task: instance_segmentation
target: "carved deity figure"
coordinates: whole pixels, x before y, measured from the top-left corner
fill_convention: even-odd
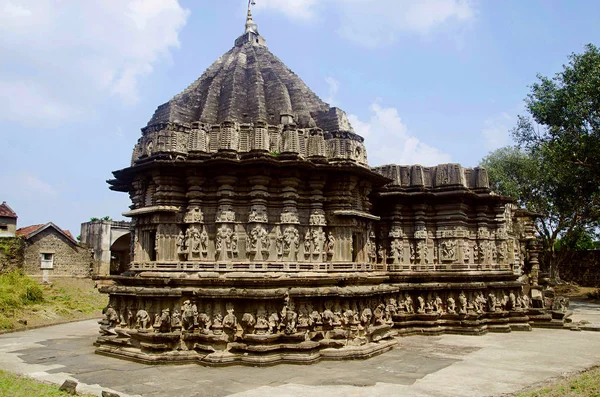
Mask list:
[[[186,235],[189,234],[188,241],[189,241],[188,245],[192,254],[199,254],[201,250],[200,238],[200,234],[197,228],[192,226],[192,227],[188,228]]]
[[[166,333],[171,331],[171,326],[172,328],[171,322],[170,309],[166,308],[162,310],[160,317],[160,323],[157,331],[162,333]]]
[[[234,314],[234,310],[232,306],[227,309],[227,313],[223,319],[223,323],[222,321],[223,328],[231,331],[235,331],[237,326],[237,319],[235,315]]]
[[[182,326],[184,330],[191,331],[198,326],[198,315],[197,306],[189,300],[185,300],[181,306],[182,318]]]
[[[110,303],[104,310],[104,314],[105,318],[99,322],[100,324],[100,330],[101,334],[106,335],[116,335],[115,329],[119,321],[119,317],[115,309],[114,309]]]
[[[454,261],[456,258],[456,241],[452,240],[444,240],[441,244],[441,257],[442,261]]]
[[[283,239],[284,241],[283,235],[280,228],[276,226],[275,231],[275,244],[276,250],[278,257],[282,257],[284,252],[283,251]]]
[[[372,312],[370,308],[366,308],[362,311],[360,320],[362,325],[365,326],[369,325],[373,316]]]
[[[433,305],[434,311],[439,313],[443,313],[443,302],[440,296],[436,293],[435,293],[433,301]]]
[[[370,262],[372,263],[376,263],[377,259],[375,235],[373,232],[369,232],[369,237],[367,241],[367,254]]]
[[[461,291],[458,297],[459,304],[458,306],[459,310],[459,314],[463,314],[463,315],[467,313],[467,304],[468,304],[466,295],[465,294],[463,291]]]
[[[178,254],[182,254],[187,251],[186,250],[187,246],[186,245],[186,240],[185,236],[181,230],[178,235],[176,240],[177,252]]]
[[[208,235],[205,229],[203,228],[201,233],[200,234],[200,245],[201,251],[204,255],[205,254],[208,252]]]
[[[447,312],[450,314],[456,314],[456,303],[453,297],[451,296],[449,296],[447,300]]]
[[[470,242],[467,240],[463,242],[463,253],[464,257],[463,259],[465,263],[469,263],[471,258],[471,249]]]
[[[240,324],[242,328],[244,333],[247,334],[252,333],[256,324],[256,320],[252,314],[248,312],[244,313],[241,320],[240,319]]]
[[[329,232],[327,238],[326,251],[327,255],[332,256],[334,255],[335,244],[336,242],[335,238],[331,232]]]
[[[487,303],[488,305],[488,310],[489,312],[493,312],[496,311],[497,307],[497,299],[494,293],[492,292],[491,291],[488,295]]]
[[[416,254],[417,263],[427,264],[428,262],[428,246],[426,240],[422,240],[417,243]]]
[[[414,313],[414,308],[413,301],[411,297],[408,293],[405,293],[404,305],[406,312],[410,314]]]
[[[320,254],[322,250],[324,237],[324,233],[319,230],[313,228],[312,233],[312,237],[311,235],[313,246],[313,254]]]
[[[426,309],[425,305],[425,301],[423,297],[422,296],[418,296],[418,306],[417,313],[421,313],[419,314],[425,313]]]
[[[172,328],[177,329],[181,329],[182,325],[181,320],[181,315],[179,311],[180,310],[174,309],[174,311],[171,317],[171,324]]]
[[[268,252],[268,233],[263,225],[257,225],[250,231],[250,248],[249,246],[251,252]]]
[[[311,253],[311,234],[309,230],[307,230],[304,236],[304,253],[307,255]]]
[[[299,246],[299,233],[296,228],[292,226],[288,226],[284,231],[283,243],[284,253],[289,254],[293,251],[294,253],[298,250]],[[295,258],[290,257],[291,260]]]
[[[221,259],[226,259],[228,253],[233,253],[233,238],[234,234],[232,230],[229,226],[225,225],[221,225],[217,230],[216,237],[216,252],[220,260]]]
[[[403,241],[400,239],[393,239],[390,244],[390,255],[393,260],[393,263],[397,264],[398,263],[402,262],[403,256]]]
[[[517,299],[515,294],[512,290],[509,294],[508,299],[506,306],[506,309],[509,310],[515,310],[517,307]]]
[[[486,299],[485,298],[482,291],[478,293],[480,294],[476,294],[474,301],[474,308],[477,314],[484,312],[485,312]]]
[[[137,311],[136,316],[136,328],[143,330],[146,330],[150,325],[150,317],[147,311],[142,309],[141,309]]]

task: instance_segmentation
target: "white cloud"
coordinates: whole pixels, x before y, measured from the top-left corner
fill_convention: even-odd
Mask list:
[[[329,76],[325,78],[325,80],[328,86],[328,95],[325,101],[332,106],[335,106],[336,102],[337,102],[336,97],[339,90],[340,84],[340,82],[334,78],[330,76]]]
[[[57,198],[60,194],[60,190],[56,187],[42,180],[37,176],[29,172],[24,171],[22,172],[10,175],[3,175],[0,179],[0,186],[10,186],[10,194],[15,201],[28,200],[38,200],[41,196],[44,200]]]
[[[476,15],[476,3],[472,0],[376,0],[324,0],[318,4],[315,0],[306,1],[298,0],[261,0],[258,4],[260,8],[271,9],[282,12],[291,18],[304,20],[316,18],[318,14],[316,8],[324,4],[333,6],[339,18],[338,32],[342,37],[368,47],[378,47],[393,43],[401,33],[410,33],[424,35],[431,34],[434,30],[445,26],[455,30],[454,34],[459,45],[462,35],[461,28],[467,23],[473,20]]]
[[[407,127],[402,121],[396,108],[385,108],[376,103],[370,106],[371,116],[369,122],[363,122],[354,115],[349,115],[349,119],[356,133],[364,137],[370,165],[375,166],[393,163],[403,165],[419,164],[427,166],[451,162],[451,156],[434,147],[427,145],[414,136],[410,135]]]
[[[26,124],[37,123],[59,123],[75,118],[103,98],[113,95],[126,105],[138,101],[138,83],[141,78],[149,74],[158,61],[169,57],[170,50],[179,46],[179,33],[187,21],[189,11],[181,7],[177,0],[113,0],[91,1],[66,0],[61,2],[59,8],[53,0],[0,0],[0,60],[3,66],[0,76],[0,84],[3,88],[3,96],[12,98],[10,108],[0,107],[0,120],[22,121]],[[34,103],[40,111],[31,111]],[[23,120],[22,115],[27,115],[28,120]]]
[[[505,146],[509,144],[510,140],[510,129],[515,123],[515,121],[508,113],[504,112],[496,116],[489,119],[484,122],[484,128],[482,131],[485,141],[485,147],[489,152]]]

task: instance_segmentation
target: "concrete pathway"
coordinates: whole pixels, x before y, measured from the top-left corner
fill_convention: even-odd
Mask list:
[[[151,366],[95,355],[93,344],[98,330],[96,321],[83,321],[0,336],[0,368],[40,380],[60,384],[67,378],[79,382],[78,391],[98,395],[105,389],[125,396],[234,396],[239,397],[294,396],[497,396],[515,392],[548,379],[583,370],[600,363],[600,332],[535,329],[531,332],[519,332],[473,336],[446,335],[438,337],[413,336],[399,339],[399,345],[392,351],[365,361],[325,362],[307,366],[281,365],[265,368],[240,367],[209,368],[196,365],[168,366]],[[573,303],[574,321],[587,320],[593,325],[600,325],[600,306],[583,303]]]

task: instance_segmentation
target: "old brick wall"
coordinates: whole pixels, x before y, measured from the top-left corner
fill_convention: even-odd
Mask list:
[[[89,249],[75,245],[62,235],[52,228],[48,228],[29,239],[26,243],[23,268],[26,274],[33,275],[42,275],[43,271],[40,267],[40,253],[52,253],[54,256],[53,269],[49,270],[49,276],[67,276],[86,277],[90,276],[90,268],[92,261]]]
[[[592,287],[600,287],[600,250],[589,250],[585,251],[572,251],[566,254],[564,260],[562,260],[559,266],[560,277],[564,280],[577,282],[576,283],[581,286]]]

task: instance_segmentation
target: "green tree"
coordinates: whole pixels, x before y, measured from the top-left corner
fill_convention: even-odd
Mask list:
[[[530,116],[520,116],[513,134],[518,146],[499,149],[482,160],[482,165],[487,168],[494,188],[499,193],[512,197],[522,206],[541,215],[537,229],[544,250],[542,258],[548,267],[552,278],[559,278],[560,257],[556,250],[575,249],[594,237],[600,220],[600,50],[590,43],[583,54],[573,54],[569,56],[570,62],[551,79],[538,75],[539,82],[533,84],[526,100],[526,107]]]

